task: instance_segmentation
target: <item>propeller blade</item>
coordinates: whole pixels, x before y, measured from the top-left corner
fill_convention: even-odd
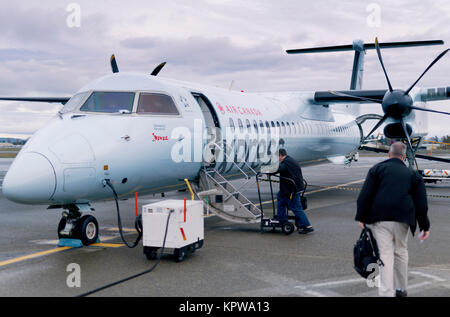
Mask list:
[[[338,96],[346,97],[356,99],[358,100],[372,102],[381,104],[382,102],[382,100],[370,98],[359,96],[355,96],[343,93],[330,90],[329,91],[330,93],[335,95]]]
[[[391,91],[392,93],[393,89],[386,71],[382,58],[380,48],[378,41],[378,38],[376,38],[375,41],[375,45],[378,57],[385,75],[388,85],[390,91]]]
[[[150,74],[153,76],[157,76],[162,69],[166,64],[166,62],[164,62],[160,64],[153,70],[154,71]]]
[[[418,79],[412,84],[410,88],[408,88],[405,92],[405,94],[408,94],[412,89],[419,81],[427,72],[433,65],[447,53],[450,49],[448,49],[444,51],[437,57],[435,59],[426,69]]]
[[[413,150],[410,136],[407,129],[405,121],[402,118],[401,122],[403,129],[403,130],[408,141],[408,145],[410,150],[412,154]]]
[[[379,119],[379,121],[366,137],[363,139],[366,139],[372,135],[383,123],[387,120],[388,116],[386,113],[380,121]]]
[[[118,73],[119,71],[115,57],[115,55],[113,54],[110,59],[110,62],[113,74],[114,73]]]
[[[439,111],[425,108],[418,107],[414,106],[410,106],[410,108],[415,110],[431,112],[436,113],[450,115],[450,113],[446,112]]]

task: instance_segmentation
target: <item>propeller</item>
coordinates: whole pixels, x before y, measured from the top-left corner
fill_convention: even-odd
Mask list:
[[[375,46],[380,64],[384,73],[389,90],[385,94],[382,101],[365,97],[355,96],[339,92],[331,91],[329,92],[338,96],[343,96],[363,101],[370,101],[376,103],[381,103],[384,113],[383,117],[375,126],[365,138],[366,139],[372,135],[388,118],[392,118],[398,121],[401,125],[406,138],[408,142],[408,146],[412,150],[410,135],[408,131],[405,119],[411,112],[413,110],[430,112],[448,115],[450,115],[450,113],[414,106],[413,105],[413,101],[409,93],[434,64],[438,62],[450,49],[445,50],[435,58],[432,62],[412,85],[405,91],[397,89],[393,89],[381,55],[380,45],[377,37],[375,40]]]
[[[113,54],[110,59],[110,62],[113,74],[114,73],[118,73],[119,71],[115,57],[115,55]]]
[[[164,62],[160,64],[152,71],[151,75],[153,76],[157,76],[162,69],[166,64],[166,62]]]
[[[113,53],[110,59],[110,62],[113,74],[114,73],[119,73],[119,71],[115,56]],[[164,62],[160,64],[152,71],[151,75],[156,77],[166,64],[166,62]]]

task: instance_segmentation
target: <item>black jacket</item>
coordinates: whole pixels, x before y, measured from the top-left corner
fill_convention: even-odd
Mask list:
[[[427,214],[428,210],[426,192],[423,178],[416,172],[410,169],[399,159],[393,158],[377,164],[370,169],[357,201],[357,213],[354,220],[369,224],[381,221],[394,221],[409,224],[413,236],[416,230],[416,224],[418,223],[421,230],[428,231],[430,227],[430,223]]]
[[[279,167],[276,173],[280,173],[280,195],[284,197],[290,197],[291,193],[296,193],[304,189],[304,183],[301,169],[298,163],[290,156],[286,156],[282,162],[280,162]]]

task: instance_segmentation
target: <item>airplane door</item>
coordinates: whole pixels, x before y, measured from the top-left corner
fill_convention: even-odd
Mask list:
[[[204,144],[203,153],[203,163],[207,165],[214,166],[218,160],[220,154],[220,150],[215,144],[221,144],[221,129],[219,120],[215,110],[209,100],[206,96],[200,93],[192,92],[192,95],[197,102],[202,112],[204,118],[206,133],[206,139]]]

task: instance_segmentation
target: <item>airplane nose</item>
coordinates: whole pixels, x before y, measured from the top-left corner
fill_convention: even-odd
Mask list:
[[[56,177],[54,169],[49,160],[42,154],[35,152],[28,152],[20,155],[13,163],[7,173],[3,182],[2,187],[3,194],[10,200],[20,203],[30,204],[35,203],[46,203],[54,194],[56,187]]]

